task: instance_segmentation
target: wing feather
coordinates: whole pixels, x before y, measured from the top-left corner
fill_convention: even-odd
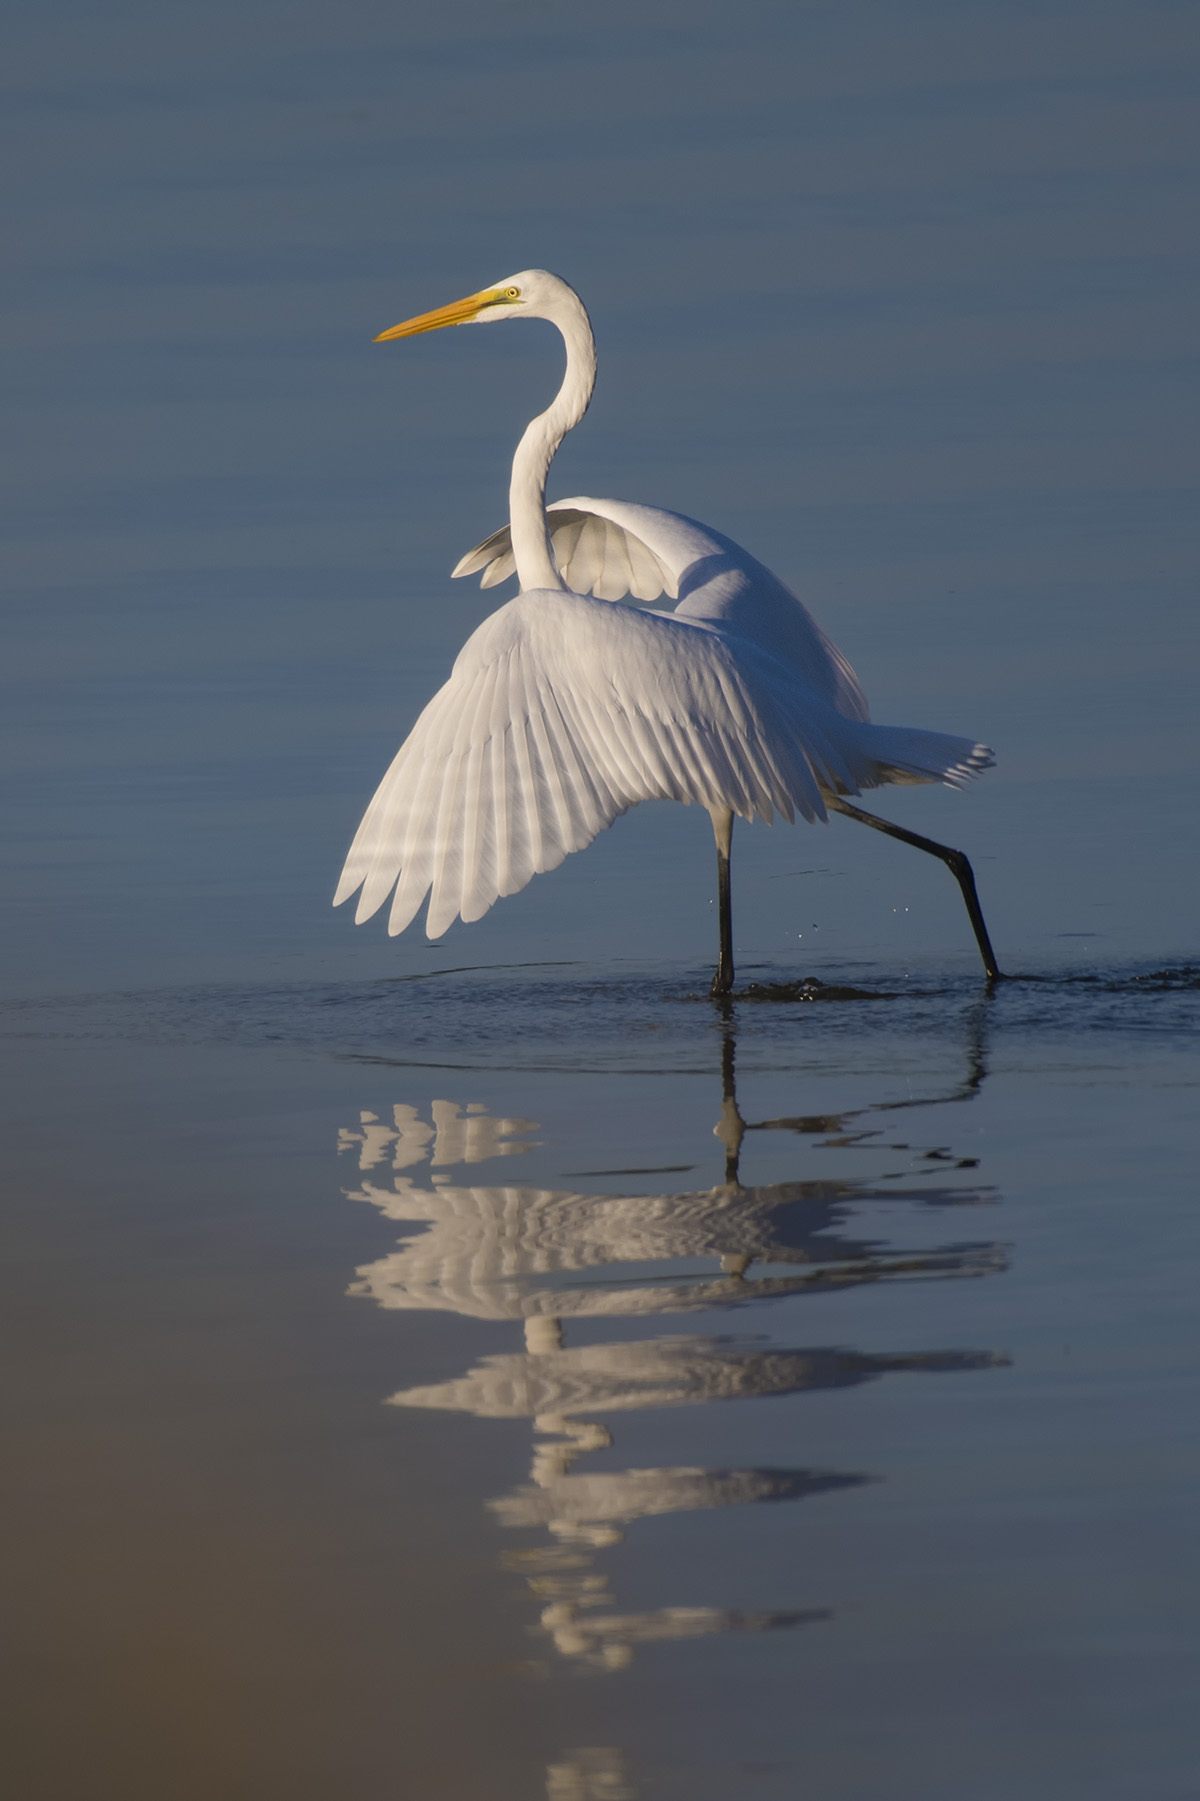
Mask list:
[[[583,517],[577,539],[570,560],[570,575],[563,578],[570,583],[573,592],[592,593],[603,572],[603,521],[590,514]]]
[[[544,871],[545,848],[542,809],[539,797],[539,774],[536,766],[528,719],[530,704],[536,704],[528,689],[525,669],[518,658],[510,662],[510,682],[513,694],[512,725],[519,781],[518,794],[524,831],[525,860],[522,871],[525,883],[534,874]]]
[[[552,869],[640,800],[661,798],[731,809],[746,817],[824,818],[821,784],[868,779],[875,763],[838,741],[852,727],[795,682],[785,665],[705,624],[568,593],[535,592],[519,596],[486,621],[466,644],[446,685],[424,710],[364,815],[338,889],[339,901],[361,888],[357,918],[374,914],[394,889],[388,930],[403,931],[429,893],[427,932],[438,937],[456,917],[477,919],[502,895],[519,891],[535,873]]]
[[[598,781],[602,783],[606,809],[612,809],[611,818],[617,817],[630,803],[621,797],[635,792],[644,779],[640,764],[632,752],[627,733],[618,727],[619,700],[598,683],[579,687],[572,696],[582,737],[589,749]]]
[[[452,572],[452,578],[463,577],[485,569],[495,560],[511,550],[511,528],[506,525],[491,535],[460,559]]]
[[[570,848],[571,828],[570,807],[558,764],[557,747],[553,737],[551,725],[539,695],[537,704],[531,711],[527,725],[535,748],[539,773],[540,807],[543,820],[544,842],[543,868],[540,873],[558,866]]]
[[[592,591],[601,599],[612,601],[619,600],[632,591],[633,576],[629,558],[625,549],[625,533],[607,520],[601,523],[602,545],[602,563],[600,576]]]
[[[483,623],[464,648],[446,685],[425,708],[366,811],[337,890],[339,902],[362,888],[356,918],[370,917],[394,890],[388,930],[403,931],[430,894],[426,931],[436,938],[458,917],[477,920],[492,904],[584,846],[629,807],[652,797],[730,809],[747,818],[825,819],[824,793],[849,793],[894,780],[963,782],[987,763],[988,752],[971,741],[849,719],[803,681],[794,668],[722,622],[656,613],[567,592],[537,591],[520,595]]]
[[[477,887],[484,893],[495,886],[494,857],[489,859],[486,841],[486,821],[490,814],[482,802],[485,757],[490,765],[491,738],[473,739],[467,752],[463,774],[461,841],[462,845],[458,904],[451,916],[458,914],[465,920],[477,919],[486,909],[487,904],[473,911]]]
[[[991,761],[986,747],[942,734],[873,726],[852,668],[793,594],[730,540],[683,517],[630,503],[576,499],[549,508],[548,521],[559,568],[576,592],[530,592],[501,607],[466,643],[445,686],[422,712],[364,815],[338,885],[335,905],[361,889],[355,919],[365,920],[392,894],[389,932],[405,930],[428,894],[427,932],[436,938],[459,916],[471,921],[586,844],[632,805],[654,797],[729,809],[747,818],[825,819],[824,794],[852,794],[886,782],[943,780],[959,786]],[[463,558],[454,575],[480,572],[487,588],[514,571],[510,533],[504,527]],[[683,596],[674,616],[619,603],[626,592],[644,601]]]
[[[802,678],[808,687],[846,717],[865,722],[869,717],[867,702],[850,663],[795,595],[761,564],[728,537],[681,515],[634,503],[579,497],[548,506],[547,523],[559,570],[571,590],[614,602],[627,594],[646,604],[678,602],[678,615],[717,622],[750,638]],[[515,572],[508,527],[500,529],[460,561],[454,572],[458,576],[485,568],[482,586],[489,587]]]
[[[507,662],[497,665],[497,677],[490,723],[490,792],[493,827],[495,888],[499,896],[516,891],[511,885],[514,862],[520,856],[520,846],[514,842],[515,835],[511,819],[510,794],[515,791],[517,774],[513,743],[510,672]]]
[[[388,809],[380,821],[371,871],[356,912],[356,922],[361,923],[381,907],[393,883],[397,885],[389,917],[389,930],[393,935],[409,924],[432,886],[436,886],[445,875],[437,835],[448,772],[458,765],[452,734],[445,729],[456,721],[439,720],[441,744],[432,734],[425,744],[415,746],[408,768],[392,769],[384,783],[400,803]],[[415,779],[411,806],[405,808],[402,782],[411,771]],[[396,861],[393,846],[402,842],[408,849],[402,868]]]
[[[548,523],[551,527],[551,540],[553,552],[564,581],[576,591],[587,592],[568,574],[586,522],[586,515],[573,512],[561,515],[561,523],[555,523],[556,516],[548,515]]]
[[[668,580],[662,566],[647,545],[630,531],[624,534],[624,545],[631,572],[630,592],[637,599],[644,602],[653,602],[665,593]]]
[[[491,563],[481,581],[481,588],[488,589],[516,574],[516,557],[510,549]]]
[[[429,822],[430,866],[427,929],[431,937],[439,937],[458,914],[462,867],[462,815],[464,759],[461,743],[457,734],[441,771],[441,781],[436,787],[437,807]]]
[[[356,922],[361,923],[378,909],[396,879],[388,847],[400,837],[410,844],[416,854],[426,854],[419,825],[429,809],[429,791],[440,769],[440,754],[454,722],[430,705],[423,712],[408,740],[401,748],[370,805],[357,834],[337,894],[344,900],[362,883],[363,890],[356,913]]]

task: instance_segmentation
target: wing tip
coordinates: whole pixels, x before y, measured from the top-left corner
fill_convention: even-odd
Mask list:
[[[962,790],[979,775],[985,771],[995,766],[996,759],[990,747],[981,743],[975,745],[966,757],[956,764],[947,769],[942,779],[944,784]]]

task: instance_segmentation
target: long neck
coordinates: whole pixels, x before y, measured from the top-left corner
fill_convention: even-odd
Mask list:
[[[530,422],[514,454],[510,487],[510,520],[512,544],[521,591],[538,588],[561,589],[565,587],[553,560],[546,520],[545,487],[549,467],[566,434],[584,417],[593,391],[596,366],[594,340],[586,310],[573,293],[552,318],[565,340],[567,360],[564,382],[550,407]]]

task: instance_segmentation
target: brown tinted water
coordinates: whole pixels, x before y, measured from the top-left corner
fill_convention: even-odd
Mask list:
[[[364,0],[210,0],[201,8],[16,0],[5,21],[5,598],[0,719],[3,1399],[5,1790],[24,1800],[363,1801],[733,1801],[1190,1801],[1196,1793],[1196,612],[1197,20],[1174,3],[797,5],[449,0],[426,18]],[[1007,983],[988,993],[947,871],[856,826],[737,833],[733,857],[740,1000],[714,1011],[711,831],[696,811],[649,805],[442,945],[355,927],[328,905],[345,846],[379,774],[466,636],[498,599],[446,574],[502,518],[510,447],[560,367],[550,332],[452,333],[374,348],[379,329],[530,263],[574,281],[595,318],[601,382],[550,487],[672,506],[734,536],[796,587],[853,660],[880,720],[973,734],[999,759],[968,796],[909,789],[879,801],[897,822],[968,850]]]
[[[1113,1795],[1186,1795],[1193,1765],[1195,1413],[1194,972],[1128,971],[1119,978],[1014,983],[989,998],[966,980],[895,1001],[714,1007],[679,983],[487,974],[317,991],[198,991],[8,1009],[8,1090],[24,1129],[10,1146],[5,1321],[13,1406],[5,1432],[12,1526],[6,1538],[19,1657],[8,1684],[21,1793],[380,1795]]]

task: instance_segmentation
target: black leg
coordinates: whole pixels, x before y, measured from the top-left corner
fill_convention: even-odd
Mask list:
[[[740,1150],[746,1127],[738,1108],[735,1075],[735,1039],[727,1017],[722,1043],[722,1119],[713,1132],[723,1143],[725,1150],[725,1186],[730,1187],[740,1186],[739,1175]]]
[[[711,813],[717,850],[719,922],[720,944],[718,965],[710,991],[713,996],[727,995],[732,989],[734,977],[731,906],[731,890],[730,867],[733,815],[731,810]]]
[[[997,964],[979,903],[972,868],[965,854],[863,811],[840,799],[826,796],[826,803],[829,808],[936,857],[945,863],[959,884],[988,978],[992,980],[1003,979]]]

